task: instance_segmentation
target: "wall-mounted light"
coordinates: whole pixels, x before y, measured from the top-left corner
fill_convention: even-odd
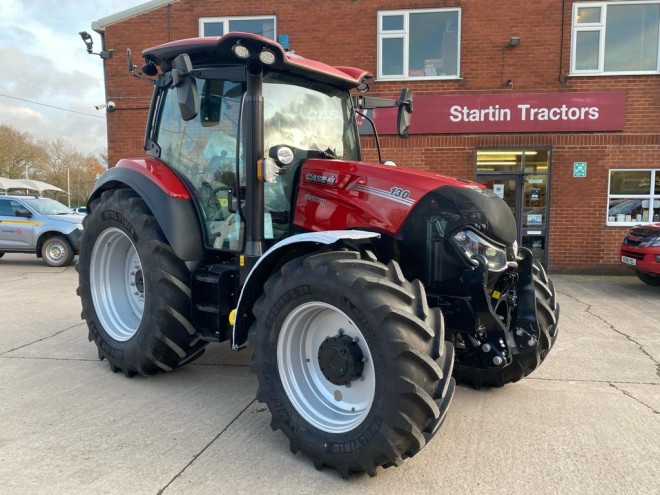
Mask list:
[[[520,44],[521,38],[518,36],[512,36],[509,41],[508,43],[508,47],[512,48],[517,46]]]
[[[113,50],[103,50],[99,53],[93,52],[93,41],[91,36],[87,31],[83,31],[78,33],[85,44],[88,54],[98,55],[103,59],[107,59],[112,58],[113,54]]]

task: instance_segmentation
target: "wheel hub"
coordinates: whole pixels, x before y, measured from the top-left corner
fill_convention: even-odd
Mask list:
[[[134,276],[134,283],[136,288],[140,294],[141,295],[145,294],[144,293],[144,283],[143,274],[141,269],[138,269]]]
[[[356,340],[347,335],[341,335],[334,337],[328,337],[320,344],[318,352],[318,358],[320,369],[327,380],[336,385],[341,386],[345,386],[356,380],[362,375],[364,368],[364,356]]]

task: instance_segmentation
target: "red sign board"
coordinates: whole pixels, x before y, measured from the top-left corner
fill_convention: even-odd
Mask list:
[[[593,93],[574,92],[570,93],[517,93],[450,95],[415,95],[410,134],[448,134],[507,133],[572,132],[614,131],[624,130],[626,92],[603,92]],[[376,109],[372,115],[379,134],[396,134],[396,109]],[[362,121],[361,133],[372,134],[371,125]]]

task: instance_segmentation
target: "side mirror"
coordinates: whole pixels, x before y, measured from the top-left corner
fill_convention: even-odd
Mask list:
[[[413,96],[411,91],[407,88],[403,88],[401,92],[399,100],[397,102],[398,109],[397,124],[398,133],[401,138],[408,138],[411,119],[411,115],[413,110]]]
[[[176,57],[172,62],[172,71],[173,84],[177,89],[177,95],[178,103],[183,121],[189,121],[195,118],[198,114],[199,102],[199,95],[195,78],[191,75],[192,69],[192,63],[189,54],[185,53]]]
[[[16,211],[15,209],[15,214],[17,217],[30,218],[32,217],[32,214],[29,210],[25,209],[17,209]]]

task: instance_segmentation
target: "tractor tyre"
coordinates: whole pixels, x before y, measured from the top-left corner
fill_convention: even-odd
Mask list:
[[[170,371],[192,361],[203,354],[207,342],[200,341],[191,322],[191,302],[190,273],[184,262],[177,257],[165,238],[160,227],[144,201],[131,189],[116,189],[106,191],[92,203],[91,212],[84,219],[84,232],[77,267],[79,274],[78,294],[82,303],[82,316],[87,322],[90,340],[97,345],[99,358],[108,360],[112,372],[121,371],[127,376],[155,374],[160,371]]]
[[[548,278],[544,268],[538,261],[534,261],[533,270],[533,279],[535,288],[537,319],[540,332],[536,347],[525,353],[513,355],[511,363],[502,368],[496,369],[487,369],[461,363],[461,357],[458,352],[454,369],[454,376],[458,382],[468,384],[478,388],[483,386],[494,387],[501,387],[507,384],[516,382],[533,372],[545,359],[555,342],[558,332],[559,306],[556,300],[556,292],[552,280]]]
[[[375,477],[377,467],[399,465],[405,458],[414,456],[434,435],[443,421],[454,392],[455,383],[451,375],[453,363],[453,345],[444,341],[444,324],[440,310],[428,308],[424,289],[419,281],[407,282],[397,263],[381,264],[369,252],[364,255],[354,251],[333,251],[312,254],[289,261],[269,278],[253,310],[256,319],[250,331],[249,340],[254,349],[250,370],[257,374],[259,383],[257,399],[267,404],[272,414],[272,430],[281,429],[289,439],[292,453],[301,450],[311,458],[318,470],[324,465],[336,468],[344,479],[352,472],[365,472]]]
[[[655,286],[660,286],[660,275],[655,275],[649,274],[644,272],[636,271],[636,274],[639,279],[643,282],[648,285]]]

